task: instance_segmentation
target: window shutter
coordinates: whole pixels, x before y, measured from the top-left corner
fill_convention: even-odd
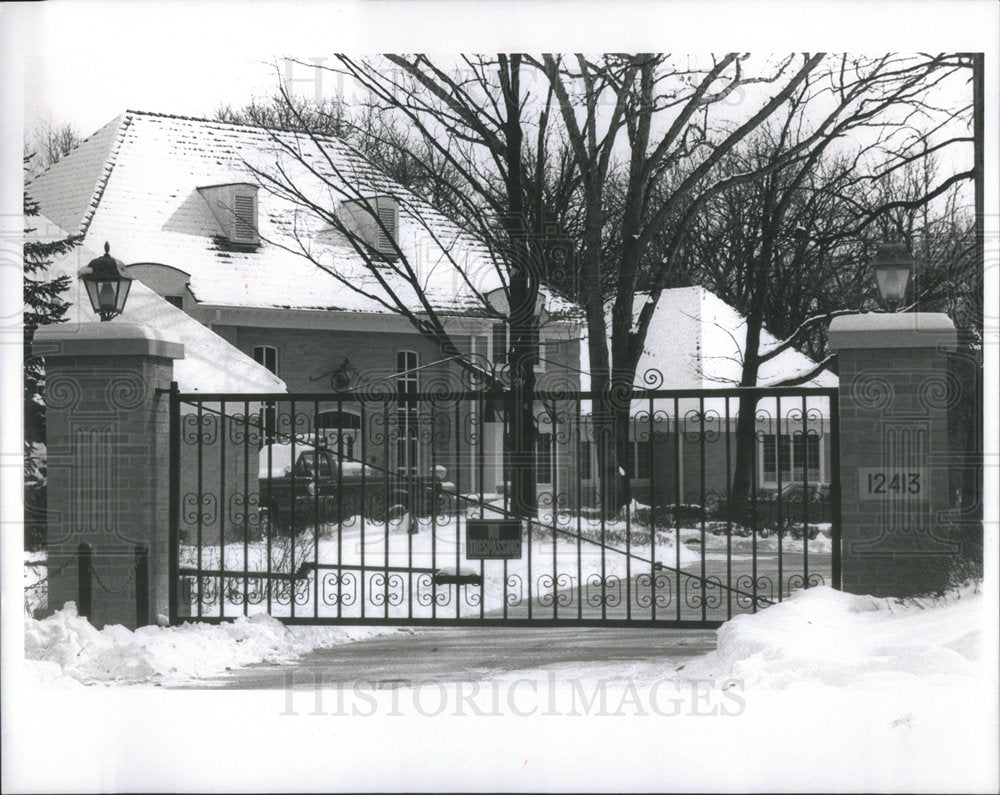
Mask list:
[[[391,254],[395,253],[394,243],[398,240],[397,219],[394,205],[379,202],[377,210],[379,222],[376,231],[376,248],[382,253]]]
[[[234,242],[257,242],[255,202],[255,196],[246,194],[235,194],[234,199],[234,215],[233,238]]]

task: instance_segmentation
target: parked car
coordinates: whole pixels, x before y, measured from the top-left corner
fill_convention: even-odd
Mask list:
[[[809,483],[808,492],[800,481],[783,484],[780,494],[775,490],[760,490],[742,506],[731,506],[724,500],[717,501],[709,508],[710,530],[717,535],[730,532],[738,536],[748,536],[755,530],[760,537],[768,537],[779,530],[779,504],[782,533],[795,538],[802,538],[804,520],[808,517],[809,537],[814,539],[818,532],[817,524],[831,522],[830,484],[826,482]]]
[[[454,487],[445,481],[446,469],[442,466],[435,467],[434,475],[406,475],[354,460],[337,457],[336,452],[324,447],[296,443],[294,463],[291,444],[273,443],[260,450],[258,472],[261,512],[271,526],[283,531],[294,525],[296,530],[308,525],[333,522],[362,514],[375,522],[396,521],[411,510],[421,516],[450,511],[454,502]]]
[[[780,495],[781,518],[785,532],[796,538],[801,538],[803,531],[803,523],[808,517],[809,527],[809,538],[815,538],[817,531],[814,525],[831,521],[830,483],[826,482],[810,483],[807,491],[801,482],[792,482],[783,486]],[[767,524],[777,525],[779,499],[777,492],[772,492],[761,506]]]

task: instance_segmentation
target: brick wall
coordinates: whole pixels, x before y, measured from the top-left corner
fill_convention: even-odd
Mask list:
[[[947,533],[945,518],[949,502],[947,455],[940,456],[942,463],[934,464],[934,454],[948,451],[947,421],[948,389],[942,375],[946,370],[945,355],[931,348],[912,348],[903,350],[862,349],[840,351],[841,404],[841,452],[843,541],[843,588],[851,592],[901,596],[939,590],[946,586],[950,557],[959,550]],[[920,474],[921,495],[869,495],[866,474],[902,472]]]
[[[395,375],[399,351],[416,351],[420,367],[446,358],[438,346],[414,332],[371,332],[216,325],[212,329],[251,357],[256,346],[273,346],[277,351],[277,373],[285,382],[290,392],[331,392],[330,374],[349,359],[350,386]],[[437,428],[433,453],[436,463],[448,468],[448,480],[467,493],[480,490],[492,493],[503,488],[496,425],[484,425],[484,464],[481,471],[475,454],[470,453],[470,445],[479,446],[475,405],[466,401],[455,412],[452,403],[430,417],[429,407],[422,407],[423,424],[421,455],[425,467],[430,465],[429,427]],[[579,389],[579,341],[547,339],[544,351],[545,364],[536,374],[536,389]],[[420,371],[420,390],[429,392],[442,385],[465,390],[468,383],[455,363],[447,363]],[[380,467],[385,465],[386,446],[373,440],[383,436],[371,426],[385,410],[384,404],[375,404],[368,412],[365,451],[366,461]],[[453,335],[452,339],[462,352],[486,350],[486,335]],[[573,459],[565,443],[557,446],[559,471],[556,476],[564,480],[572,475]],[[359,410],[356,404],[324,402],[296,408],[306,414],[330,409]],[[278,413],[289,412],[292,406],[282,402]],[[304,428],[312,429],[311,419],[306,418]],[[390,396],[395,382],[387,381]],[[540,415],[544,410],[540,403],[536,410]]]
[[[136,626],[135,547],[139,544],[150,545],[150,614],[144,622],[155,618],[155,612],[166,612],[168,531],[167,510],[167,397],[155,390],[168,387],[172,376],[171,359],[140,356],[51,356],[47,356],[48,525],[49,611],[61,608],[65,602],[78,600],[77,546],[85,542],[93,548],[94,581],[91,622],[99,627],[108,622]]]

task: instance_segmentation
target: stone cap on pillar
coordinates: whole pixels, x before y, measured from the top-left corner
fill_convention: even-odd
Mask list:
[[[32,354],[42,357],[99,356],[147,356],[174,359],[184,358],[184,345],[164,338],[156,328],[142,324],[111,322],[90,322],[77,324],[71,323],[40,326],[33,336]]]
[[[955,326],[946,314],[934,313],[900,312],[896,313],[870,313],[841,316],[833,319],[828,330],[828,347],[833,351],[860,349],[928,348],[950,351],[955,350],[957,342]]]

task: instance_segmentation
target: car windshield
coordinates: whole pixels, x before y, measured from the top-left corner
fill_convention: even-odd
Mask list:
[[[313,450],[301,454],[298,458],[296,467],[297,471],[319,476],[322,477],[328,477],[332,475],[332,468],[330,456],[327,454]]]

